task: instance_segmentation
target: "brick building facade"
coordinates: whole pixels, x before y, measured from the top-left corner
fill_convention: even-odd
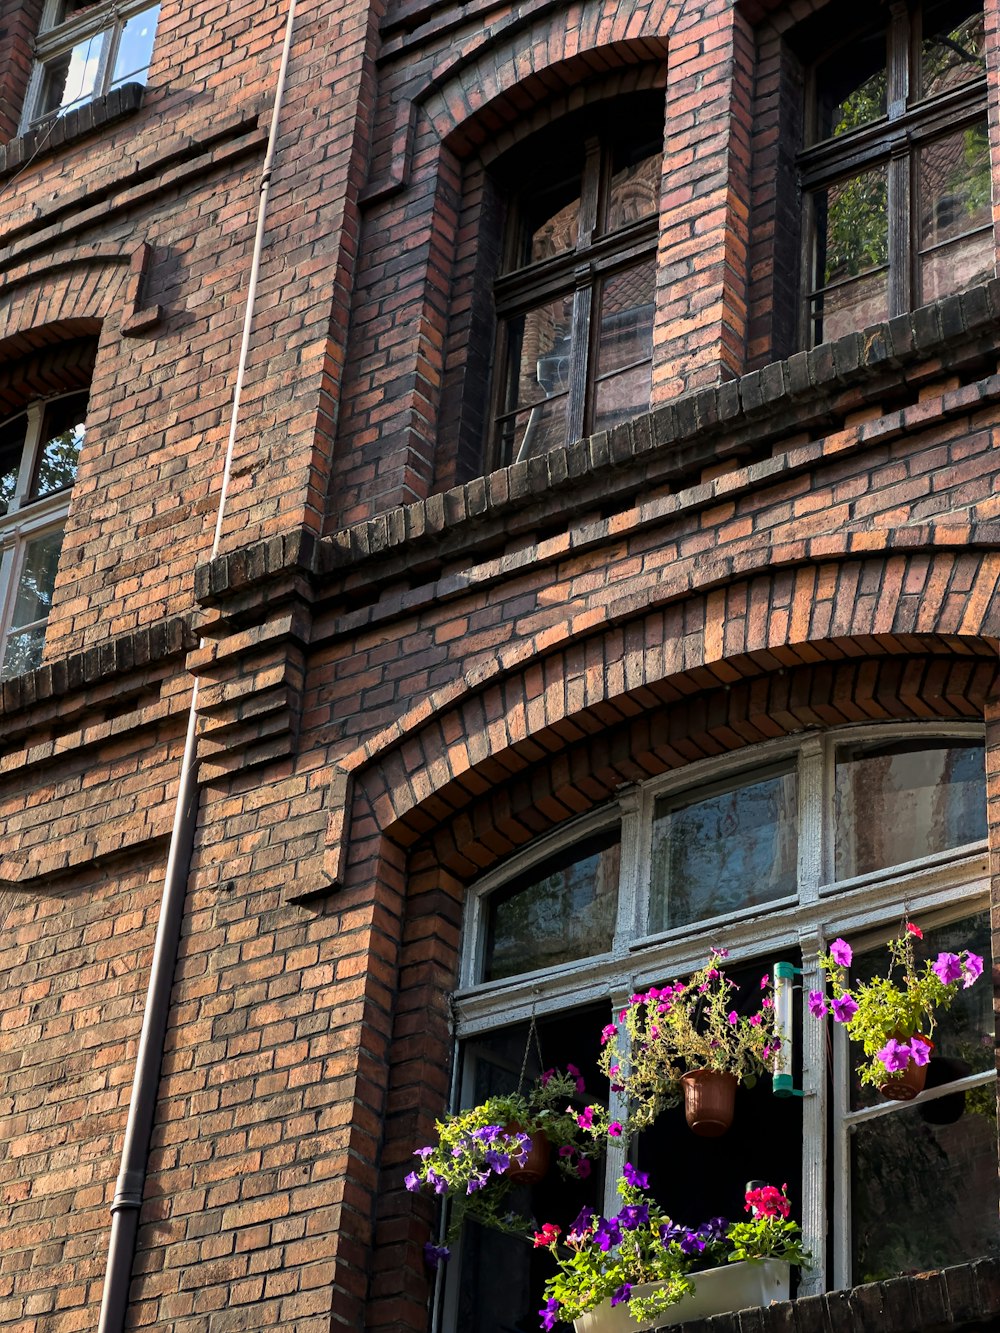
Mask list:
[[[934,930],[997,935],[1000,834],[1000,499],[995,495],[1000,285],[994,277],[1000,0],[654,0],[649,4],[415,0],[123,4],[0,0],[0,567],[4,677],[0,692],[0,1329],[460,1333],[536,1327],[539,1280],[521,1252],[466,1244],[445,1278],[424,1264],[438,1210],[402,1187],[414,1151],[475,1065],[511,1070],[535,1017],[548,1061],[587,1060],[614,999],[727,943],[737,963],[793,955],[809,972],[817,945],[841,930],[881,939],[908,912]],[[848,1124],[819,1040],[802,1031],[804,1099],[751,1123],[780,1143],[765,1165],[787,1170],[819,1263],[793,1302],[712,1322],[721,1333],[1000,1328],[993,1008],[986,994],[964,1120],[947,1132],[900,1110],[886,1139],[859,1150],[873,1120]],[[610,917],[580,934],[567,896],[505,941],[516,962],[492,972],[483,955],[507,928],[497,909],[587,861],[617,847]],[[899,1133],[930,1171],[904,1250],[870,1256],[864,1208],[890,1233],[913,1180],[888,1179],[866,1203],[864,1168]],[[695,868],[724,886],[680,911],[665,823],[692,808],[720,813],[720,830]],[[672,1124],[646,1157],[659,1170],[693,1150]],[[735,1180],[753,1153],[742,1136],[725,1162]],[[777,845],[792,846],[789,884],[774,877]],[[773,841],[753,832],[762,789]]]

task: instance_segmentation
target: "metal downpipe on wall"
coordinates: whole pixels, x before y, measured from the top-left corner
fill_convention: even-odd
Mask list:
[[[199,807],[200,790],[197,783],[198,678],[193,682],[171,835],[120,1166],[111,1208],[112,1219],[98,1333],[123,1333],[128,1307],[131,1276],[162,1062],[164,1044]],[[218,556],[228,494],[243,384],[248,357],[276,141],[292,39],[296,0],[288,0],[283,41],[266,150],[261,175],[257,218],[238,365],[233,395],[228,436],[210,560]]]

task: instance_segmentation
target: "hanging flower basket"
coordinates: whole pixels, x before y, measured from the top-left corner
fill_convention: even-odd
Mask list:
[[[575,1333],[643,1333],[647,1330],[661,1329],[725,1312],[769,1305],[773,1301],[787,1300],[789,1295],[789,1264],[776,1260],[769,1260],[759,1263],[736,1263],[693,1274],[695,1290],[664,1311],[650,1323],[638,1323],[631,1317],[627,1301],[612,1307],[610,1297],[599,1306],[574,1320]],[[632,1288],[635,1296],[652,1295],[663,1283],[647,1283]]]
[[[523,1159],[512,1155],[506,1173],[514,1185],[535,1185],[545,1178],[548,1172],[551,1154],[550,1143],[544,1132],[536,1131],[528,1135],[529,1139]],[[507,1135],[520,1135],[525,1133],[520,1124],[511,1121],[506,1127]]]
[[[913,1100],[925,1087],[928,1065],[928,1061],[919,1063],[911,1057],[903,1069],[888,1077],[879,1086],[880,1095],[887,1100],[904,1101]],[[925,1037],[918,1035],[915,1040],[924,1043],[930,1052],[934,1044]]]
[[[738,1083],[735,1075],[707,1069],[700,1069],[685,1074],[680,1078],[684,1093],[686,1122],[695,1134],[704,1137],[718,1137],[725,1133],[731,1125],[734,1117],[735,1094]]]

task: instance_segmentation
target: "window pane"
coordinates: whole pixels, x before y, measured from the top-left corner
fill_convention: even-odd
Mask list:
[[[649,931],[658,931],[753,906],[764,904],[795,894],[797,887],[797,779],[794,769],[680,804],[665,799],[657,803],[652,835],[652,878]]]
[[[817,241],[816,286],[821,287],[856,276],[888,262],[887,169],[883,164],[837,183],[815,195]]]
[[[0,515],[7,513],[16,491],[17,482],[24,449],[27,425],[27,415],[23,412],[0,427]]]
[[[608,278],[603,285],[601,295],[599,338],[596,354],[596,377],[593,430],[602,430],[648,409],[650,398],[652,343],[655,285],[655,260],[651,259]]]
[[[853,1135],[853,1248],[855,1281],[871,1281],[959,1262],[1000,1250],[996,1224],[998,1204],[996,1157],[996,1086],[992,1083],[917,1107],[901,1107],[886,1116],[857,1126]],[[926,1072],[928,1088],[994,1067],[992,992],[983,979],[968,990],[960,989],[951,1009],[941,1014],[934,1035],[934,1054]],[[917,960],[932,959],[942,950],[955,953],[967,948],[985,958],[985,978],[991,973],[989,914],[985,912],[926,931],[924,941],[915,941]],[[884,967],[885,949],[857,957],[851,974],[868,978]],[[865,1104],[879,1100],[874,1090],[866,1090]]]
[[[921,55],[921,92],[924,97],[931,97],[970,80],[985,75],[985,59],[983,5],[967,0],[948,0],[944,4],[927,5],[924,16],[924,36]]]
[[[816,73],[817,100],[815,137],[818,141],[841,135],[886,115],[886,41],[884,29],[875,33],[852,42],[849,54],[842,49],[833,57],[818,65]]]
[[[568,293],[506,322],[507,344],[507,399],[504,416],[518,415],[501,427],[508,444],[503,461],[529,456],[565,443],[565,395],[568,390],[572,341],[573,295]]]
[[[929,301],[988,279],[994,275],[994,252],[992,223],[990,166],[987,128],[985,120],[926,145],[918,154],[920,213],[920,267],[922,300]]]
[[[616,159],[622,154],[616,154],[609,193],[607,231],[611,232],[657,212],[662,165],[662,144],[657,144],[652,150],[637,160],[620,162]]]
[[[151,59],[160,5],[155,5],[129,18],[121,30],[112,78],[111,88],[129,81],[144,81]]]
[[[617,829],[572,850],[494,894],[489,898],[483,980],[493,980],[606,952],[610,948],[616,917],[620,851]]]
[[[540,261],[572,249],[576,246],[578,236],[581,188],[581,173],[577,168],[568,179],[560,179],[543,189],[537,190],[523,207],[525,236],[524,249],[515,262],[515,267]]]
[[[65,112],[73,106],[94,96],[103,43],[107,34],[101,32],[79,43],[67,54],[53,59],[45,64],[38,112],[39,116]]]
[[[18,579],[17,593],[10,626],[16,630],[46,619],[50,610],[60,552],[64,534],[61,528],[29,541],[26,545]]]
[[[73,485],[75,480],[79,455],[83,443],[88,395],[84,393],[60,399],[46,406],[43,424],[42,445],[30,498],[38,498]]]
[[[45,635],[45,625],[41,624],[7,636],[0,678],[5,679],[31,670],[40,665]]]
[[[908,861],[986,838],[984,749],[983,744],[942,740],[931,745],[915,741],[840,747],[837,752],[836,789],[835,877],[839,880]]]

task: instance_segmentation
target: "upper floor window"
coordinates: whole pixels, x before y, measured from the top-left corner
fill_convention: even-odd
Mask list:
[[[978,0],[928,0],[923,5],[896,0],[887,8],[887,20],[874,31],[853,36],[813,64],[807,118],[807,145],[798,160],[808,219],[805,273],[807,343],[828,341],[994,276],[990,157],[987,127],[983,4]]]
[[[28,90],[21,130],[25,131],[129,83],[145,83],[151,59],[160,4],[149,4],[149,0],[127,0],[124,4],[88,3],[84,0],[48,0],[35,46],[36,61]]]
[[[633,98],[628,111],[581,114],[538,137],[498,169],[510,192],[504,259],[494,289],[498,328],[490,465],[499,466],[544,452],[648,410],[650,397],[658,203],[663,151],[663,106],[661,94]]]
[[[923,725],[850,728],[782,741],[649,781],[514,859],[470,894],[460,987],[454,998],[463,1105],[517,1086],[519,1077],[571,1062],[586,1079],[586,1101],[607,1098],[612,1119],[626,1121],[626,1106],[596,1068],[602,1031],[633,992],[692,974],[713,947],[727,948],[740,999],[755,1007],[759,978],[779,960],[802,969],[794,1032],[794,1078],[805,1097],[773,1097],[769,1078],[737,1091],[737,1120],[722,1138],[698,1139],[685,1128],[681,1108],[666,1111],[628,1146],[610,1139],[606,1163],[570,1187],[548,1178],[511,1196],[514,1211],[568,1227],[584,1202],[612,1217],[625,1154],[651,1178],[653,1193],[672,1218],[692,1223],[711,1215],[741,1216],[743,1181],[754,1178],[788,1184],[815,1265],[800,1279],[800,1295],[997,1254],[995,1063],[991,994],[985,985],[962,991],[936,1028],[927,1092],[914,1102],[881,1102],[857,1082],[842,1028],[831,1032],[809,1016],[807,1000],[823,984],[816,956],[839,935],[855,944],[854,978],[870,976],[904,920],[917,920],[924,931],[921,958],[968,949],[990,958],[985,762],[981,730],[963,725],[931,735]],[[478,1333],[533,1327],[551,1261],[516,1237],[487,1234],[467,1222],[445,1288],[442,1329]]]
[[[88,393],[78,392],[35,402],[0,424],[0,636],[2,640],[1,679],[34,669],[40,663],[72,487],[83,442]]]

